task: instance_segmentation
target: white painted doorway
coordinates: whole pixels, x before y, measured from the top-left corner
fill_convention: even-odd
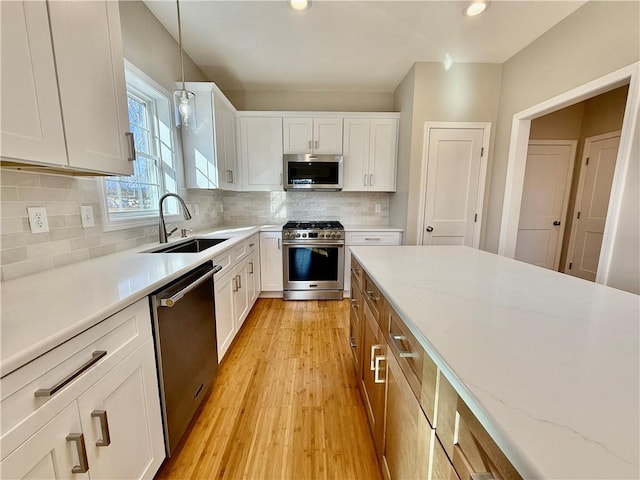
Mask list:
[[[577,140],[530,140],[527,157],[519,223],[515,254],[515,259],[550,269],[559,270],[563,234],[566,219],[573,168],[575,160]]]
[[[620,140],[620,131],[586,138],[581,166],[575,205],[575,213],[573,219],[566,264],[565,273],[592,281],[596,279],[597,271],[616,164]]]
[[[490,123],[427,123],[425,125],[425,148],[423,156],[423,171],[427,172],[423,184],[424,198],[422,212],[422,245],[465,245],[478,248],[479,242],[487,164],[486,160],[489,140]]]

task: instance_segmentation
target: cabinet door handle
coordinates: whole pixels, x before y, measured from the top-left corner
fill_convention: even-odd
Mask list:
[[[317,139],[315,142],[315,149],[318,149],[319,147],[319,142]]]
[[[370,370],[373,371],[375,370],[375,357],[376,359],[375,353],[377,350],[382,348],[382,345],[376,344],[378,345],[373,345],[371,346],[370,365]]]
[[[312,150],[312,142],[310,139],[308,142],[308,146],[309,150]]]
[[[86,473],[89,469],[86,447],[84,437],[82,433],[71,433],[66,437],[66,441],[71,442],[75,442],[79,459],[79,465],[72,466],[72,473]]]
[[[127,137],[128,143],[129,154],[128,161],[136,161],[136,154],[134,136],[132,132],[125,132],[125,136]]]
[[[376,302],[380,299],[379,298],[378,296],[374,296],[375,292],[372,290],[365,290],[365,292],[371,301]]]
[[[35,397],[51,397],[68,384],[99,361],[103,357],[107,355],[107,351],[94,351],[92,354],[92,358],[52,387],[44,389],[39,389],[34,393]]]
[[[281,249],[281,240],[279,237],[277,240],[277,248],[280,249]]]
[[[231,182],[229,182],[233,184],[234,182],[235,184],[234,179],[234,174],[233,170],[230,170]]]
[[[367,186],[367,174],[364,174],[363,179],[363,185],[366,186]]]
[[[249,262],[248,264],[250,267],[250,271],[248,273],[252,274],[254,273],[254,269],[253,262]]]
[[[375,175],[371,174],[369,176],[369,185],[372,186],[374,185],[374,176]]]
[[[357,348],[357,344],[355,342],[355,337],[351,336],[350,338],[349,336],[349,344],[351,348]]]
[[[237,280],[238,289],[241,289],[242,287],[241,281],[241,277],[242,276],[238,275],[236,276]]]
[[[237,276],[234,276],[233,279],[233,283],[232,290],[233,292],[237,292],[239,289],[237,280]]]
[[[110,446],[110,434],[106,410],[95,410],[91,412],[91,417],[95,417],[99,418],[102,436],[101,440],[96,441],[96,446],[99,447]]]
[[[351,299],[351,305],[355,311],[356,310],[360,307],[359,306],[358,303],[356,299]]]
[[[385,383],[386,379],[380,377],[380,362],[386,360],[386,356],[377,356],[375,357],[374,366],[374,383],[378,384],[381,383]]]

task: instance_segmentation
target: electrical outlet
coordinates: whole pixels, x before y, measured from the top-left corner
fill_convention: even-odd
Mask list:
[[[95,226],[95,221],[92,206],[80,206],[80,210],[82,225],[84,229],[91,228]]]
[[[375,204],[375,213],[381,213],[381,204]]]
[[[48,223],[45,207],[27,207],[30,227],[32,233],[44,233],[49,232],[49,228]]]

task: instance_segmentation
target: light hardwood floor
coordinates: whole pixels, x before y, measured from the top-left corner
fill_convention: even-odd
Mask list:
[[[157,475],[158,479],[214,478],[224,479],[381,479],[365,414],[358,390],[347,340],[349,301],[283,301],[279,299],[259,299],[219,369],[212,391],[178,451],[166,462]]]

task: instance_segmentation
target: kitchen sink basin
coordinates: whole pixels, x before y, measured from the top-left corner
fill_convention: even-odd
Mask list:
[[[205,250],[221,243],[229,239],[194,238],[177,244],[173,244],[150,252],[151,253],[194,253],[201,252]]]

